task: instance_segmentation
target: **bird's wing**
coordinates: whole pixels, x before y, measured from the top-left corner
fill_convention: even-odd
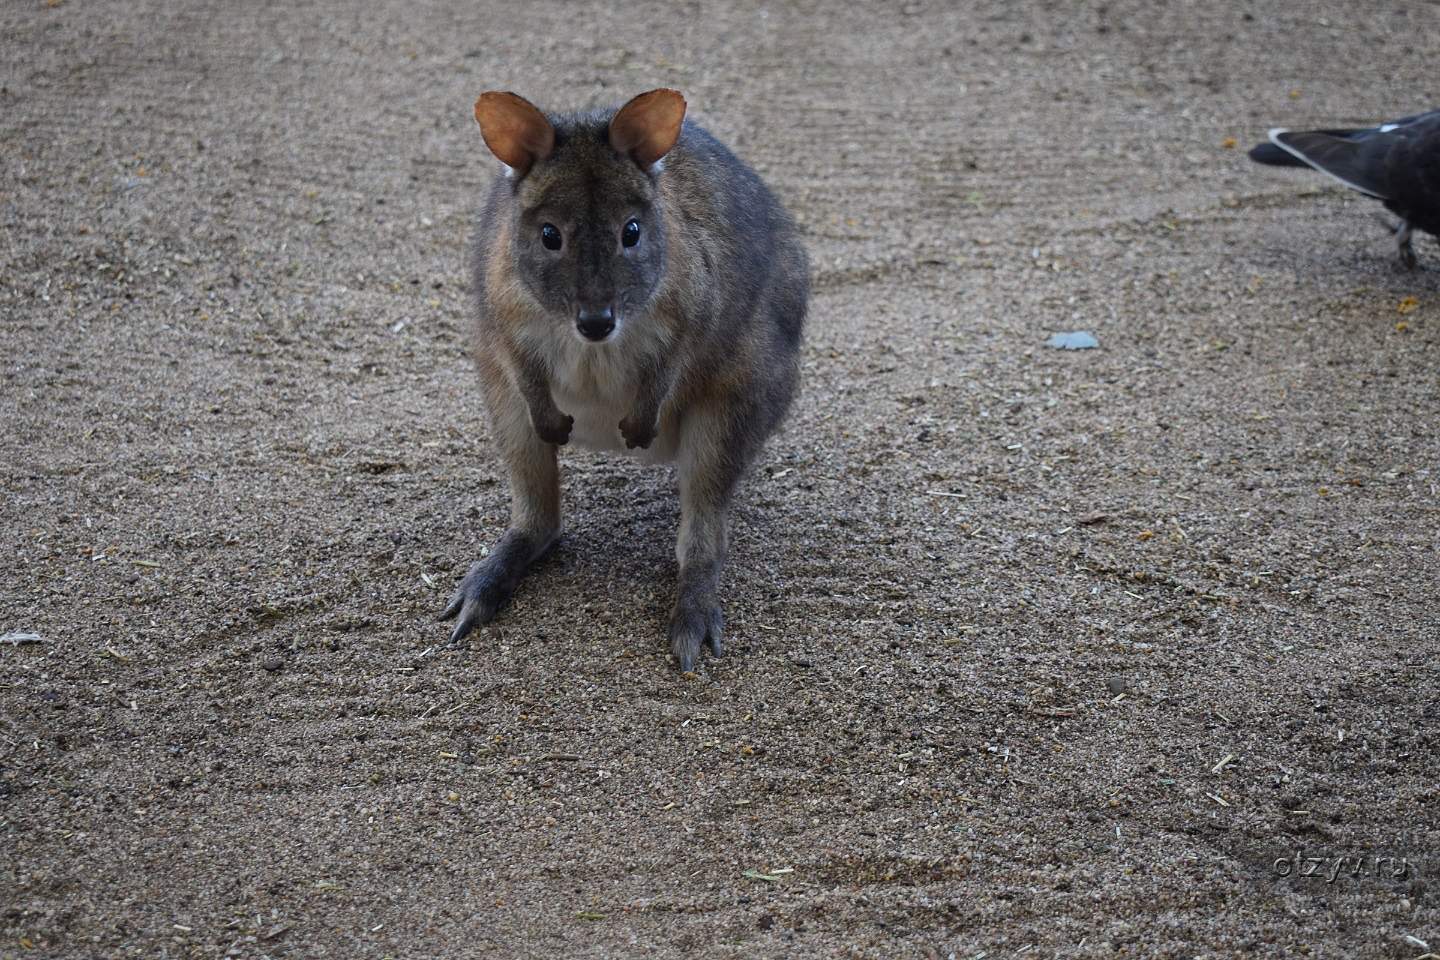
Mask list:
[[[1386,205],[1418,229],[1440,236],[1440,111],[1403,126],[1387,136],[1394,141],[1386,160],[1390,197]]]
[[[1387,122],[1378,127],[1377,131],[1383,133],[1389,133],[1399,129],[1418,125],[1423,126],[1433,123],[1440,122],[1440,110],[1433,110]]]

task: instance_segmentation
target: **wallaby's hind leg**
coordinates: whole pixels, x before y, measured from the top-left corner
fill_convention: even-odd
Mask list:
[[[559,479],[555,445],[542,441],[532,427],[523,407],[508,405],[494,417],[496,438],[506,455],[512,502],[510,526],[486,558],[473,563],[440,618],[458,617],[451,639],[458,642],[476,626],[488,623],[513,592],[531,565],[557,541],[560,529]]]
[[[676,550],[679,567],[677,598],[667,629],[672,651],[682,671],[692,670],[706,644],[717,657],[723,650],[723,618],[717,595],[720,577],[728,546],[728,515],[734,491],[750,457],[750,442],[734,424],[734,411],[703,410],[692,413],[685,423],[678,464],[681,518]]]

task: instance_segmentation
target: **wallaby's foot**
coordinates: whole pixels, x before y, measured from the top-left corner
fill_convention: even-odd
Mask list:
[[[677,659],[682,672],[692,671],[700,657],[702,645],[708,645],[715,656],[721,656],[723,652],[723,617],[720,606],[712,599],[705,601],[686,600],[682,598],[677,604],[671,616],[668,632],[672,652]]]
[[[509,576],[495,562],[495,556],[473,563],[439,619],[446,620],[459,616],[450,638],[451,643],[459,642],[476,627],[490,622],[513,591],[519,577]]]
[[[508,600],[533,562],[546,552],[555,541],[553,536],[545,542],[511,530],[501,539],[489,556],[472,564],[439,619],[446,620],[458,616],[451,638],[452,643],[460,641],[476,627],[490,622],[504,603]]]
[[[628,416],[620,422],[619,427],[629,449],[642,448],[648,448],[657,435],[657,421],[654,415],[648,417],[640,418]]]
[[[573,416],[563,414],[556,410],[552,410],[549,414],[535,420],[535,428],[538,435],[544,442],[556,445],[564,445],[569,439],[574,421]]]

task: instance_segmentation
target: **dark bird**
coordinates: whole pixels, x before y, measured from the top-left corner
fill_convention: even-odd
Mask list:
[[[1394,228],[1400,260],[1407,269],[1414,269],[1416,262],[1411,233],[1416,229],[1440,237],[1440,110],[1434,110],[1368,128],[1295,131],[1279,128],[1269,130],[1269,142],[1258,145],[1248,153],[1253,161],[1269,165],[1312,167],[1352,189],[1379,200],[1401,220]]]

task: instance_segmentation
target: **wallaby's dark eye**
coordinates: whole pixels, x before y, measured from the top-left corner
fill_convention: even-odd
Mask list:
[[[640,241],[640,226],[636,220],[630,219],[625,225],[622,231],[622,244],[626,247],[634,247]]]
[[[541,237],[543,245],[548,249],[553,251],[561,249],[562,243],[562,237],[560,231],[553,224],[545,223],[541,229]]]

